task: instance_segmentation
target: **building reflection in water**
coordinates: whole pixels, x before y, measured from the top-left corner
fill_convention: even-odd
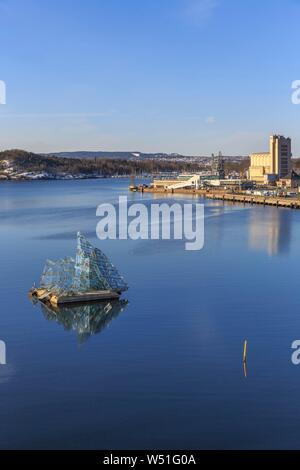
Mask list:
[[[249,222],[249,247],[254,250],[265,251],[271,256],[281,253],[285,253],[289,251],[291,236],[291,220],[292,214],[290,209],[270,208],[254,208],[250,211]]]
[[[45,318],[50,321],[55,321],[63,326],[65,330],[77,331],[79,343],[83,343],[91,336],[99,333],[104,329],[126,308],[128,301],[126,300],[115,300],[115,301],[92,303],[76,305],[60,306],[54,307],[49,304],[39,303]]]

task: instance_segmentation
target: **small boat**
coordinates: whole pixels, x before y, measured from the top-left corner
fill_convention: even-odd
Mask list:
[[[77,249],[75,258],[66,258],[59,260],[47,260],[41,278],[40,287],[36,288],[35,285],[29,292],[30,296],[44,303],[49,303],[54,306],[65,304],[90,302],[97,301],[118,299],[122,293],[129,288],[123,277],[102,251],[92,245],[85,236],[78,232],[77,235]]]

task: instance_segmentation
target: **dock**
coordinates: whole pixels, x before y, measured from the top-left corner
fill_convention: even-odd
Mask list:
[[[147,187],[141,190],[138,186],[137,191],[148,193],[167,194],[195,195],[214,200],[228,201],[233,203],[252,204],[256,204],[295,209],[300,209],[300,198],[265,196],[251,195],[243,193],[228,193],[224,191],[217,191],[201,189],[187,189],[183,188],[177,189],[168,189]]]

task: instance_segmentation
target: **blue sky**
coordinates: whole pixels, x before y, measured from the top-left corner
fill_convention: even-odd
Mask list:
[[[269,134],[274,132],[292,136],[294,156],[300,155],[300,107],[291,103],[291,83],[300,78],[299,46],[300,42],[300,0],[39,0],[0,0],[0,79],[7,83],[7,104],[0,106],[0,148],[22,148],[38,152],[47,152],[63,150],[128,150],[178,152],[188,154],[208,154],[220,150],[227,154],[247,154],[253,151],[267,150]]]

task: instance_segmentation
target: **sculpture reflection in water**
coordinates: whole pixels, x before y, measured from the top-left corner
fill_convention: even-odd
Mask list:
[[[50,321],[55,321],[63,326],[66,331],[76,331],[78,336],[79,343],[83,343],[91,336],[99,333],[108,326],[114,319],[118,317],[120,313],[124,311],[128,303],[128,300],[114,300],[114,301],[83,304],[72,304],[55,307],[49,304],[39,303],[45,318]]]

